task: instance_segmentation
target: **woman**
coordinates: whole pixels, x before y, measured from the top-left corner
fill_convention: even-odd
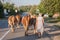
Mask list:
[[[43,24],[44,24],[44,20],[41,13],[40,15],[39,13],[39,15],[36,20],[36,28],[39,39],[43,33],[44,29]]]

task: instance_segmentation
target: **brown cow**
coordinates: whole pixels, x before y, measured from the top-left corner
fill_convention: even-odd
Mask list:
[[[28,25],[29,21],[29,17],[28,16],[24,16],[22,19],[22,23],[24,27],[25,31],[25,35],[27,35]]]
[[[17,28],[20,28],[21,18],[22,17],[18,14],[15,16],[17,20],[16,26],[17,24]]]
[[[17,26],[17,28],[20,28],[20,26],[19,26],[21,21],[21,17],[18,13],[17,15],[13,16],[15,15],[9,16],[8,21],[8,26],[11,27],[11,31],[14,32],[15,31],[15,27],[13,26]]]
[[[29,25],[33,25],[34,27],[34,35],[36,32],[36,15],[32,15],[29,22]]]
[[[11,27],[11,31],[14,32],[15,30],[15,28],[14,27],[17,21],[15,17],[16,16],[11,15],[13,16],[9,16],[8,21],[8,27]]]
[[[24,16],[22,19],[22,23],[24,27],[25,31],[25,35],[29,35],[27,33],[29,27],[28,26],[34,25],[34,34],[36,29],[35,27],[36,17],[34,19],[32,16],[32,19],[30,15],[26,15],[28,16]]]

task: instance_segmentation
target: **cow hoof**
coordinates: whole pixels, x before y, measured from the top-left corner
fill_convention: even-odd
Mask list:
[[[41,35],[38,35],[38,38],[41,38]]]
[[[16,31],[14,30],[10,31],[13,33]]]
[[[11,32],[14,33],[16,31]]]
[[[17,27],[17,29],[20,29],[20,27]]]
[[[16,28],[19,29],[21,28]]]
[[[38,36],[38,38],[41,38],[41,36]]]
[[[28,34],[25,34],[25,36],[28,36]]]

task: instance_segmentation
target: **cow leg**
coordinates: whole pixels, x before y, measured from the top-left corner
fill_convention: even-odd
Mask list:
[[[25,36],[28,36],[28,27],[24,26],[25,32]]]
[[[36,26],[34,26],[34,34],[36,34]]]
[[[21,28],[20,27],[19,23],[18,25],[17,23],[17,29]]]
[[[27,26],[25,33],[26,36],[28,36],[28,28]]]
[[[14,32],[15,32],[14,26],[12,24],[11,26],[11,31]]]
[[[11,27],[8,23],[8,28],[10,28]]]

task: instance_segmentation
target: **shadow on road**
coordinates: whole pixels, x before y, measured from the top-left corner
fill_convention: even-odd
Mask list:
[[[44,34],[40,37],[42,38],[38,38],[38,36],[33,34],[32,35],[20,37],[9,39],[7,40],[35,40],[43,38],[43,39],[48,37],[50,40],[52,40],[51,36],[46,32],[44,32]]]
[[[37,39],[37,36],[33,35],[29,35],[29,36],[17,37],[19,38],[8,39],[9,40],[33,40]]]

